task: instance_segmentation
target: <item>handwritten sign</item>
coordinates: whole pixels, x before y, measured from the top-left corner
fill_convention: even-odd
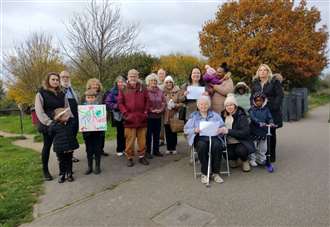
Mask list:
[[[106,109],[106,105],[78,105],[79,128],[80,133],[81,132],[98,131],[106,131],[107,129]]]

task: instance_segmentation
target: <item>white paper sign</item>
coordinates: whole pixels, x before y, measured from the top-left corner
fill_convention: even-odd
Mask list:
[[[190,100],[195,100],[199,98],[201,95],[202,97],[203,92],[205,92],[205,87],[197,86],[188,86],[187,89],[188,94],[187,95],[187,99]]]
[[[214,136],[218,135],[218,131],[217,133],[218,128],[218,124],[216,122],[208,121],[200,121],[200,127],[199,125],[200,131],[200,136]]]
[[[78,105],[79,128],[80,133],[81,132],[96,131],[106,131],[107,129],[106,109],[105,105]]]

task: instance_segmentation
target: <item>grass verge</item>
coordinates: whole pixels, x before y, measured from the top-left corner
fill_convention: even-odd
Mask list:
[[[329,91],[324,91],[316,93],[311,93],[308,98],[309,104],[309,109],[312,109],[330,102],[330,93],[330,89],[328,89]]]
[[[33,206],[37,201],[43,189],[42,184],[43,182],[40,159],[40,155],[36,152],[29,149],[19,147],[12,144],[13,138],[8,138],[0,137],[0,226],[9,227],[17,226],[25,222],[33,221],[32,211],[33,213]]]

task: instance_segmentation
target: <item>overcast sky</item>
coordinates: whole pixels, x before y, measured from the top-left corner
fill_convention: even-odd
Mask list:
[[[123,20],[137,22],[140,24],[140,34],[137,41],[144,46],[144,50],[148,53],[158,56],[163,54],[178,53],[178,52],[197,56],[201,56],[199,46],[198,33],[206,20],[213,19],[218,6],[226,1],[164,1],[123,1],[116,2],[121,9]],[[5,52],[11,49],[14,45],[26,39],[29,34],[36,31],[40,31],[45,32],[53,36],[57,40],[64,40],[65,32],[64,24],[71,17],[73,13],[82,11],[89,1],[81,0],[77,1],[53,0],[0,0],[2,5],[1,20],[2,31],[1,29],[2,46],[1,50]],[[321,24],[326,24],[330,29],[330,0],[308,1],[308,6],[316,6],[321,12],[322,21]],[[330,52],[328,54],[330,59]]]

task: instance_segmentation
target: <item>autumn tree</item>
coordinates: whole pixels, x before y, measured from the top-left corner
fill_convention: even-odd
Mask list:
[[[278,1],[276,0],[242,0],[225,3],[217,10],[215,20],[206,21],[199,35],[200,41],[200,47],[203,55],[209,58],[210,64],[217,65],[224,61],[231,65],[235,76],[239,76],[241,80],[249,82],[261,63],[269,64],[273,71],[282,73],[287,80],[290,80],[292,86],[302,86],[314,81],[327,64],[326,51],[326,44],[328,36],[325,25],[321,26],[316,26],[320,21],[320,12],[314,7],[308,9],[306,5],[306,1],[301,1],[297,7],[294,7],[293,1],[289,0]]]
[[[176,54],[169,54],[171,55],[166,55],[160,56],[159,63],[154,66],[154,71],[155,71],[160,68],[164,68],[167,72],[167,74],[174,76],[175,79],[180,83],[187,81],[187,79],[190,74],[193,67],[197,66],[201,68],[205,65],[205,61],[196,57],[188,55]]]
[[[138,34],[137,24],[123,24],[120,12],[121,10],[107,0],[101,2],[94,0],[90,4],[82,13],[75,14],[66,25],[67,29],[67,42],[63,46],[64,51],[71,61],[73,66],[79,74],[81,80],[85,80],[87,78],[95,77],[101,80],[102,84],[112,79],[110,73],[111,69],[107,63],[108,59],[132,53],[138,48],[135,42],[136,37]]]
[[[8,85],[8,90],[7,94],[9,98],[14,100],[17,104],[30,105],[34,104],[34,98],[37,91],[41,86],[43,80],[48,72],[59,72],[65,68],[61,58],[57,49],[53,47],[52,41],[52,37],[41,33],[33,33],[28,39],[15,47],[13,51],[5,56],[4,71],[6,78],[6,82]]]

